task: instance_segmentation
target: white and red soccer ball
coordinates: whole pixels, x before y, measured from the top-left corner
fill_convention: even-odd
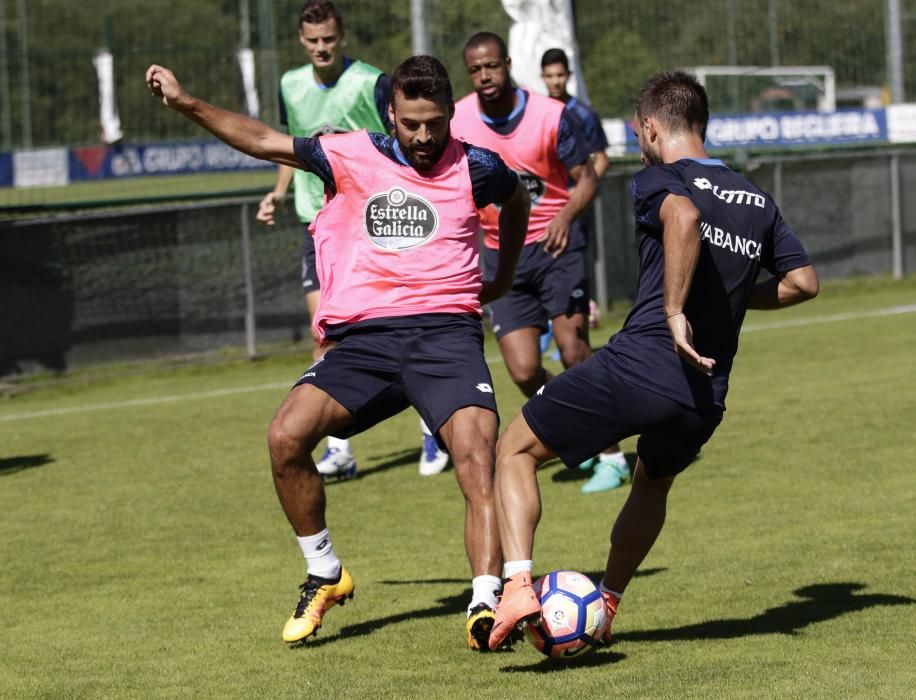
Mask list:
[[[526,636],[536,649],[547,656],[558,658],[571,658],[587,653],[599,645],[610,621],[603,596],[593,582],[582,573],[566,570],[552,571],[534,582],[533,588],[541,603],[542,619],[538,625],[528,624],[524,627]]]

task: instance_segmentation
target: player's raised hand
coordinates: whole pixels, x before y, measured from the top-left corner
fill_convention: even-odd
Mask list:
[[[558,213],[551,221],[546,228],[544,233],[539,240],[542,244],[545,251],[554,257],[558,257],[566,250],[568,243],[570,226],[571,222],[562,213]]]
[[[169,107],[175,108],[187,95],[178,81],[170,70],[161,66],[154,64],[146,70],[146,81],[152,95],[162,100],[163,104]]]
[[[716,363],[715,359],[701,356],[697,353],[693,345],[692,328],[684,313],[680,312],[667,317],[667,321],[677,354],[689,364],[707,376],[712,376]]]

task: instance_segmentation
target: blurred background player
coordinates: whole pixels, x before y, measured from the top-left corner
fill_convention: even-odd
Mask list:
[[[330,133],[344,133],[362,129],[377,133],[389,133],[390,79],[379,69],[344,55],[343,48],[346,43],[344,21],[336,6],[328,0],[308,0],[299,12],[298,37],[309,58],[308,64],[286,72],[281,78],[279,96],[281,123],[292,136],[313,136]],[[295,205],[297,214],[304,227],[301,269],[301,277],[310,319],[314,319],[320,299],[320,285],[316,270],[314,240],[308,228],[324,202],[324,184],[311,173],[280,165],[274,189],[265,195],[260,204],[256,219],[273,226],[277,204],[283,200],[291,182],[295,183]],[[327,477],[350,478],[356,475],[357,465],[349,440],[328,437],[326,450],[317,464],[319,472]],[[440,473],[448,463],[448,455],[440,449],[422,419],[423,446],[419,468],[423,475]],[[316,362],[328,349],[321,346],[313,326],[313,355]]]
[[[504,40],[494,33],[482,32],[471,37],[464,47],[464,62],[475,91],[458,101],[452,124],[452,135],[497,152],[527,186],[532,203],[528,231],[511,292],[490,305],[495,333],[510,376],[526,397],[532,396],[553,376],[543,367],[539,339],[551,320],[563,366],[569,368],[589,358],[591,351],[588,341],[589,298],[584,243],[583,239],[570,246],[570,225],[592,200],[596,187],[596,175],[581,135],[561,102],[514,87],[510,78],[511,63]],[[499,262],[496,207],[481,212],[487,274],[492,274]]]
[[[393,98],[389,111],[396,136],[357,132],[299,139],[282,134],[253,119],[221,110],[187,94],[168,69],[153,65],[146,72],[149,89],[169,107],[208,130],[234,148],[258,158],[309,170],[320,177],[330,197],[313,222],[318,267],[327,286],[314,323],[322,340],[327,336],[338,343],[302,375],[277,411],[267,434],[276,493],[307,561],[308,575],[282,635],[285,642],[299,642],[317,633],[327,610],[353,596],[354,582],[336,556],[325,518],[327,495],[310,453],[327,434],[354,435],[413,405],[453,456],[456,477],[465,500],[465,547],[473,577],[466,622],[467,642],[472,650],[486,650],[500,584],[501,553],[496,527],[492,477],[498,419],[492,380],[483,352],[482,305],[510,289],[528,221],[528,195],[518,178],[497,155],[450,137],[449,123],[455,108],[446,68],[435,58],[417,55],[403,62],[392,75]],[[500,265],[493,280],[482,283],[478,247],[479,209],[499,204]]]
[[[536,466],[555,456],[574,468],[583,458],[622,438],[639,434],[637,463],[630,493],[612,529],[610,553],[601,587],[611,619],[616,614],[621,596],[664,526],[668,493],[677,474],[686,469],[717,428],[723,416],[729,378],[746,309],[779,309],[813,298],[818,292],[818,277],[801,242],[785,222],[772,199],[720,161],[708,158],[704,145],[709,109],[706,91],[690,74],[676,72],[656,74],[645,84],[637,100],[635,128],[645,168],[634,176],[631,188],[641,269],[636,301],[622,329],[588,361],[558,376],[524,406],[499,441],[496,478],[498,515],[506,579],[490,643],[497,648],[519,621],[541,615],[531,584],[533,538],[541,511]],[[756,281],[763,268],[773,275],[764,282]]]
[[[561,48],[550,48],[541,57],[541,76],[550,97],[559,100],[565,104],[566,113],[572,116],[579,127],[598,179],[606,172],[609,162],[606,151],[608,142],[599,116],[589,104],[568,93],[568,85],[571,75],[567,55]],[[582,487],[583,493],[592,493],[610,490],[619,487],[630,478],[629,466],[619,445],[614,445],[596,457],[589,458],[580,465],[581,470],[593,469],[593,475]],[[594,207],[588,206],[572,223],[570,229],[570,249],[580,248],[587,249],[594,234]]]

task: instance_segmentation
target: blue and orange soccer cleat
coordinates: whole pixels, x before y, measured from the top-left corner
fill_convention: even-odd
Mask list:
[[[522,627],[527,622],[539,623],[541,615],[541,608],[539,600],[533,589],[530,572],[524,572],[504,580],[504,590],[495,611],[495,618],[488,642],[490,650],[495,650],[503,646],[514,631]]]
[[[295,610],[284,626],[282,637],[284,641],[290,643],[299,642],[316,634],[321,625],[325,613],[336,605],[344,605],[345,600],[353,598],[355,585],[347,569],[341,567],[340,574],[336,580],[310,575],[300,588],[300,597]]]

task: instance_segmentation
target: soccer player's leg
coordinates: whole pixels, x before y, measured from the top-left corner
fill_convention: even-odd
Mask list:
[[[498,417],[491,376],[483,355],[483,331],[479,319],[466,316],[454,316],[426,329],[412,346],[410,356],[404,358],[403,382],[407,393],[441,448],[445,448],[451,456],[456,477],[465,500],[465,544],[472,574],[472,597],[467,609],[466,628],[468,645],[473,650],[484,651],[501,582],[499,577],[501,558],[496,524],[493,488],[493,463],[498,424]]]
[[[607,603],[609,614],[616,615],[618,605],[626,588],[662,530],[666,515],[668,494],[677,475],[688,467],[711,436],[721,420],[721,412],[701,414],[655,393],[636,389],[629,392],[626,399],[643,427],[637,446],[638,458],[629,495],[612,528],[611,545],[604,578],[600,587]],[[610,625],[603,641],[610,643]]]
[[[322,438],[333,433],[346,436],[357,432],[407,407],[408,402],[398,387],[377,371],[360,372],[366,348],[359,345],[358,339],[347,338],[320,362],[308,369],[283,402],[269,428],[268,439],[275,488],[282,507],[294,531],[307,564],[306,581],[302,584],[295,608],[283,629],[282,638],[288,642],[299,642],[315,634],[320,627],[327,611],[351,597],[354,590],[353,580],[337,557],[325,519],[326,495],[322,481],[310,453]],[[386,355],[388,347],[377,347],[382,362],[391,360]]]
[[[531,568],[534,534],[541,515],[540,494],[536,476],[536,467],[554,455],[534,434],[523,415],[519,413],[499,440],[497,452],[496,479],[496,500],[500,539],[505,560],[503,593],[496,610],[495,618],[488,642],[490,649],[497,649],[513,641],[513,633],[526,621],[539,619],[541,612],[540,603],[532,587]]]

